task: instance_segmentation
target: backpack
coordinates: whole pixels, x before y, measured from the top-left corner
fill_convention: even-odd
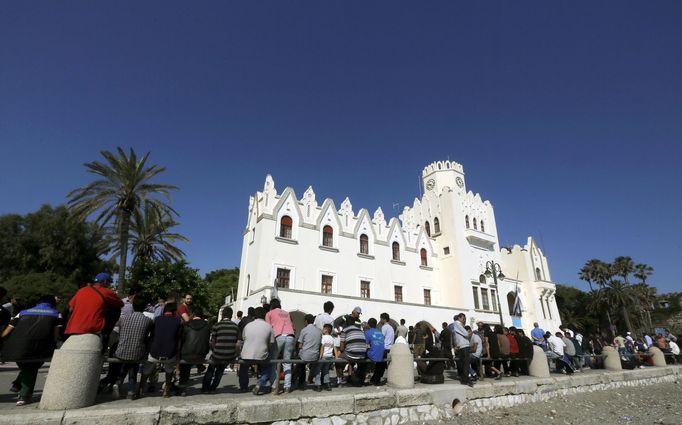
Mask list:
[[[104,303],[104,307],[103,312],[105,323],[104,327],[102,330],[102,334],[106,336],[110,335],[119,319],[120,319],[121,309],[117,307],[112,306],[107,300],[101,292],[94,286],[88,286],[97,293],[102,299]]]

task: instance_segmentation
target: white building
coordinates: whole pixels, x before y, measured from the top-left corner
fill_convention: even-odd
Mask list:
[[[267,175],[263,190],[250,197],[247,225],[244,231],[239,284],[235,306],[240,311],[260,304],[262,299],[277,296],[286,310],[316,314],[321,312],[323,303],[329,299],[335,303],[335,315],[349,313],[355,305],[362,306],[365,321],[387,311],[395,321],[404,318],[409,325],[426,319],[436,326],[442,322],[451,322],[455,313],[466,312],[469,322],[500,323],[501,318],[505,326],[520,325],[528,331],[536,320],[545,330],[557,330],[560,322],[547,260],[531,237],[523,247],[500,248],[493,207],[478,194],[466,190],[466,182],[462,165],[449,161],[438,161],[427,166],[421,174],[425,192],[421,199],[415,199],[412,207],[405,207],[399,218],[386,219],[380,207],[372,215],[364,208],[355,213],[348,197],[338,206],[329,198],[319,204],[311,186],[299,200],[290,186],[278,194],[272,177]],[[495,287],[493,275],[486,276],[486,262],[498,263],[504,276]],[[512,318],[517,291],[521,302]]]

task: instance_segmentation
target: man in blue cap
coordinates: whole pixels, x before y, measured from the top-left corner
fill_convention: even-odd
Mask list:
[[[85,286],[78,290],[69,303],[71,314],[65,330],[65,335],[82,334],[86,334],[90,333],[102,335],[104,344],[117,320],[124,303],[113,290],[109,289],[111,278],[109,274],[105,273],[99,273],[95,278],[94,284]]]

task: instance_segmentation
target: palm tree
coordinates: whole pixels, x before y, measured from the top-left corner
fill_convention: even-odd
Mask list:
[[[618,256],[614,261],[612,265],[613,269],[613,274],[622,277],[625,285],[629,285],[628,278],[629,275],[634,272],[635,268],[634,262],[631,257],[623,256]]]
[[[178,188],[173,185],[150,183],[151,179],[163,172],[166,168],[156,165],[147,166],[149,152],[139,159],[131,147],[128,154],[119,146],[116,153],[102,151],[105,162],[94,161],[84,164],[88,171],[98,176],[98,179],[83,187],[75,189],[68,194],[70,209],[82,220],[96,213],[95,222],[103,228],[113,221],[118,234],[119,272],[119,293],[125,293],[125,276],[131,221],[131,217],[146,203],[160,211],[175,213],[173,209],[165,203],[163,198],[170,201],[170,191]]]
[[[160,211],[156,208],[152,206],[147,206],[142,213],[136,212],[133,217],[131,238],[131,249],[134,256],[133,262],[154,260],[167,261],[179,261],[183,259],[185,254],[182,250],[173,244],[177,242],[189,242],[186,237],[178,233],[173,233],[168,230],[179,224],[173,219],[172,215],[164,211]]]
[[[630,308],[636,303],[632,288],[630,285],[622,281],[613,278],[607,285],[606,292],[606,297],[609,303],[610,304],[615,307],[620,308],[625,324],[627,331],[633,331],[628,310]]]
[[[600,260],[596,259],[590,259],[580,271],[579,278],[588,282],[591,290],[591,308],[598,309],[604,308],[609,326],[610,331],[612,327],[612,322],[610,312],[610,306],[605,302],[604,295],[604,291],[607,283],[609,282],[613,275],[613,271],[611,265]],[[597,285],[596,289],[593,287],[593,283]]]
[[[654,271],[653,267],[645,264],[638,264],[634,266],[634,276],[639,279],[642,284],[646,284],[647,278],[652,275]]]

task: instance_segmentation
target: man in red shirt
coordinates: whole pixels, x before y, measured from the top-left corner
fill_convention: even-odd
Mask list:
[[[193,299],[191,294],[187,293],[183,296],[184,303],[179,305],[177,309],[176,315],[182,318],[185,323],[189,322],[192,318],[193,314],[191,307]]]
[[[101,334],[106,333],[105,329],[105,325],[113,326],[114,323],[107,323],[105,315],[105,310],[109,309],[114,310],[123,308],[123,301],[108,287],[111,282],[111,277],[106,273],[100,273],[95,278],[93,285],[87,285],[78,290],[69,303],[71,314],[65,330],[65,335],[82,334]]]

